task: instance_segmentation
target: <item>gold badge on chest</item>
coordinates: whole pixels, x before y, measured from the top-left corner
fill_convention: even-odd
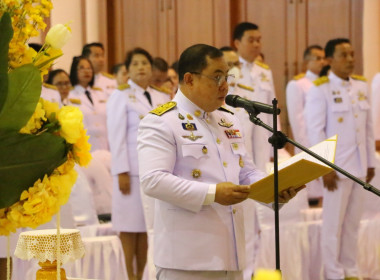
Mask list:
[[[191,140],[191,141],[195,141],[203,137],[203,136],[194,135],[192,131],[190,135],[186,135],[182,136],[183,138]]]
[[[200,178],[201,176],[201,171],[198,169],[193,169],[192,172],[192,177],[196,179]]]
[[[222,119],[217,123],[221,126],[224,127],[229,128],[233,126],[233,123],[231,122],[226,121],[224,118],[220,118]]]

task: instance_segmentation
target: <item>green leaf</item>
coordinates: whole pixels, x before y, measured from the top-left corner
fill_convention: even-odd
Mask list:
[[[44,67],[52,61],[62,56],[64,54],[60,54],[60,55],[55,56],[35,66],[39,69],[43,68]]]
[[[8,95],[3,108],[0,114],[0,131],[9,130],[18,131],[25,125],[32,115],[35,110],[37,104],[41,93],[42,86],[40,72],[33,64],[27,64],[13,70],[8,76]]]
[[[12,27],[11,20],[9,13],[4,13],[0,20],[0,35],[1,33],[0,40],[0,113],[7,97],[8,89],[8,59],[9,43],[13,35],[13,31]]]
[[[66,161],[67,145],[64,139],[49,133],[44,133],[38,136],[32,135],[20,134],[16,132],[8,132],[4,133],[0,133],[0,195],[0,209],[10,206],[19,200],[22,192],[33,186],[35,181],[43,178],[45,174],[51,175],[52,171]]]

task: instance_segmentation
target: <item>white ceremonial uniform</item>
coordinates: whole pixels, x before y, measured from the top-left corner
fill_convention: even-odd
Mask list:
[[[43,83],[41,93],[41,98],[42,98],[51,102],[58,103],[60,107],[61,105],[61,99],[60,94],[56,87],[53,85]]]
[[[89,141],[91,145],[91,152],[98,150],[108,150],[107,130],[106,123],[106,108],[107,96],[100,90],[96,88],[87,87],[86,89],[78,84],[70,92],[68,97],[70,105],[77,106],[83,112],[84,118],[83,120],[85,129],[87,130],[87,134],[90,136]],[[88,98],[85,93],[86,90],[90,91],[93,102],[93,105]]]
[[[246,256],[246,266],[244,270],[244,280],[251,280],[253,274],[255,269],[254,265],[255,261],[256,248],[258,248],[258,235],[259,229],[256,217],[256,204],[254,200],[249,199],[242,202],[244,211],[245,238]],[[249,116],[246,110],[242,108],[227,107],[235,113],[235,115],[239,120],[243,130],[244,138],[244,143],[248,154],[251,156],[253,155],[253,128],[255,125],[250,121]],[[230,91],[229,93],[237,95],[246,99],[251,99],[250,96],[253,92],[255,90],[251,87],[236,83],[234,87],[230,87]]]
[[[372,122],[367,84],[363,81],[351,78],[347,81],[338,77],[331,71],[328,77],[323,77],[315,81],[306,96],[305,114],[309,140],[312,145],[317,143],[336,134],[338,135],[335,163],[355,176],[364,180],[367,173],[367,167],[375,167],[375,154]],[[322,240],[322,255],[326,279],[341,279],[348,277],[358,276],[356,263],[357,251],[357,238],[362,206],[362,196],[364,191],[361,186],[338,173],[337,190],[330,192],[324,189]]]
[[[139,173],[137,159],[137,132],[140,121],[151,110],[156,106],[167,102],[162,100],[163,95],[150,88],[146,89],[151,95],[152,105],[150,105],[148,100],[144,93],[145,90],[136,84],[131,80],[128,81],[129,86],[115,90],[112,94],[107,104],[107,119],[108,137],[110,145],[111,155],[111,172],[113,176],[112,215],[113,228],[117,231],[128,232],[146,232],[144,217],[140,193],[140,186],[138,177]],[[124,195],[119,191],[118,174],[128,172],[131,180],[131,191],[129,195]]]
[[[179,90],[172,102],[164,105],[174,107],[160,116],[151,113],[145,117],[140,124],[138,139],[138,151],[141,186],[146,194],[156,198],[154,228],[154,259],[159,275],[164,271],[177,279],[190,279],[186,276],[178,278],[181,270],[192,271],[193,279],[204,279],[203,272],[209,271],[210,273],[224,271],[226,277],[229,271],[242,271],[245,265],[245,246],[243,205],[241,203],[230,206],[224,206],[210,201],[209,205],[203,205],[212,184],[227,181],[237,184],[249,184],[265,176],[253,163],[246,151],[239,121],[232,114],[218,110],[210,113],[205,112],[194,104]],[[242,273],[238,273],[235,279],[242,279]],[[234,278],[214,278],[218,279],[232,279]]]
[[[275,94],[272,73],[267,65],[259,62],[250,63],[240,57],[239,58],[241,65],[241,70],[242,76],[238,81],[239,84],[250,87],[254,90],[247,95],[247,99],[268,104],[272,104],[272,100],[275,98]],[[263,170],[266,170],[266,165],[270,160],[272,146],[267,141],[271,133],[264,128],[252,124],[253,146],[253,160],[257,167]],[[265,123],[272,126],[272,116],[268,114],[260,114],[259,118]],[[234,94],[238,94],[238,92],[231,92]],[[234,88],[239,90],[239,87]]]
[[[111,95],[113,91],[117,88],[117,84],[116,80],[113,76],[113,75],[103,72],[100,73],[96,74],[95,73],[94,83],[94,87],[100,88],[107,96],[107,98]]]
[[[375,140],[380,141],[380,90],[380,73],[377,73],[372,80],[371,89],[372,99],[371,97],[372,103],[372,112],[374,127],[374,134]]]
[[[304,146],[308,148],[310,145],[307,135],[304,113],[304,108],[306,100],[306,95],[313,83],[319,76],[308,70],[306,74],[302,74],[298,75],[294,79],[289,82],[286,88],[286,100],[288,116],[294,139],[299,143]],[[323,196],[323,183],[321,179],[317,179],[307,184],[307,192],[309,198],[318,198]],[[295,152],[298,153],[302,151],[295,147]]]

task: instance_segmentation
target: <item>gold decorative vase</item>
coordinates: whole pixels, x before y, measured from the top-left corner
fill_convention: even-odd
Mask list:
[[[56,280],[57,278],[57,261],[52,262],[48,261],[44,261],[46,262],[39,262],[41,269],[38,270],[36,274],[36,280]],[[62,267],[60,270],[61,280],[67,280],[66,276],[65,271]]]

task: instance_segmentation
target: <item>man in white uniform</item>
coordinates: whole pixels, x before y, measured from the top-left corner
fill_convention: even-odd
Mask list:
[[[316,80],[306,96],[305,116],[308,136],[311,145],[315,144],[336,134],[338,135],[335,163],[355,176],[370,182],[374,175],[375,151],[372,122],[367,84],[363,77],[351,75],[354,68],[354,57],[352,47],[348,39],[335,39],[329,41],[325,48],[326,58],[331,67],[331,73]],[[358,279],[357,260],[357,239],[363,201],[362,196],[364,191],[361,186],[353,181],[334,171],[323,177],[324,187],[322,242],[322,254],[324,271],[327,279]]]
[[[380,105],[379,107],[380,101],[380,73],[377,73],[374,77],[372,81],[371,87],[372,101],[372,113],[374,125],[374,134],[376,146],[376,150],[380,152]]]
[[[241,202],[247,198],[249,190],[248,184],[256,181],[265,175],[256,168],[246,152],[242,130],[238,120],[227,110],[221,107],[228,90],[228,68],[221,51],[211,46],[200,44],[188,48],[182,53],[179,63],[180,88],[173,100],[155,109],[140,122],[138,141],[138,150],[139,170],[141,186],[146,194],[156,198],[154,227],[155,235],[154,261],[157,268],[157,279],[242,279],[242,270],[245,264],[244,231],[243,211]],[[295,195],[296,191],[291,188],[282,194],[281,201],[286,201]]]
[[[93,66],[95,75],[94,87],[99,88],[109,97],[112,93],[117,87],[117,82],[114,76],[104,71],[105,59],[104,52],[104,48],[103,44],[98,42],[93,42],[95,43],[86,44],[83,48],[82,52],[82,56],[87,57],[91,62]]]
[[[241,64],[241,71],[242,75],[238,81],[238,84],[242,85],[246,90],[248,99],[261,102],[263,103],[272,104],[272,100],[275,98],[275,94],[272,73],[268,65],[254,60],[261,53],[261,34],[257,25],[249,22],[242,22],[236,26],[233,35],[234,44],[237,50]],[[267,141],[270,136],[270,132],[261,127],[252,124],[253,134],[253,159],[256,166],[262,170],[266,170],[266,165],[270,160],[272,147]],[[268,114],[261,114],[260,119],[265,123],[272,126],[272,116]],[[230,92],[233,94],[238,94],[234,92]]]
[[[286,99],[288,115],[294,138],[297,142],[306,147],[310,146],[307,136],[304,114],[304,109],[306,94],[312,85],[313,81],[317,79],[324,65],[324,51],[322,47],[318,45],[313,45],[306,48],[303,56],[307,71],[296,76],[288,84],[286,88]],[[308,183],[307,191],[310,204],[315,204],[321,206],[323,191],[322,181],[319,179]],[[296,153],[300,152],[299,148],[295,148]]]

